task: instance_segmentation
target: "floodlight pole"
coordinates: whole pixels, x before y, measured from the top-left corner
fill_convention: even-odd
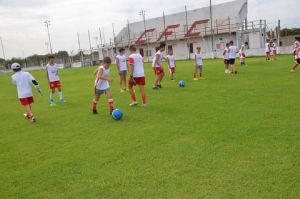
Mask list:
[[[188,37],[188,58],[191,59],[190,52],[190,45],[191,47],[190,42],[190,36],[188,28],[188,24],[187,13],[187,7],[185,4],[185,8],[186,20],[186,25]]]
[[[49,55],[48,45],[50,44],[47,42],[45,42],[45,44],[47,47],[47,52]]]
[[[211,0],[210,1],[210,15],[211,29],[212,44],[212,51],[214,55],[214,40],[213,33],[214,35],[213,30],[212,13],[212,4]]]
[[[50,47],[50,51],[52,55],[52,48],[50,36],[49,29],[50,24],[51,26],[50,21],[47,20],[44,22],[46,27],[47,27],[48,32],[48,36]]]
[[[145,16],[145,12],[146,11],[142,10],[141,9],[140,14],[143,18],[144,26],[146,37],[147,52],[147,59],[149,63],[149,55],[148,57],[149,53],[148,38],[148,36],[146,30]]]

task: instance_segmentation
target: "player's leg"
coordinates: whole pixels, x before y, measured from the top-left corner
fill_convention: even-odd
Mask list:
[[[50,82],[50,98],[49,103],[50,101],[50,106],[52,106],[56,105],[53,99],[53,96],[55,92],[55,86],[53,82]]]
[[[120,70],[119,75],[119,82],[120,92],[124,92],[123,87],[122,89],[123,85],[123,76]]]
[[[114,109],[113,98],[112,93],[109,88],[106,92],[107,98],[108,96],[108,102],[110,111],[110,115]]]
[[[295,72],[294,71],[300,63],[300,59],[295,60],[297,61],[293,67],[291,71],[291,72]]]
[[[126,81],[127,71],[125,71],[125,74],[123,78],[124,90],[129,90],[127,88]]]
[[[277,54],[276,50],[273,50],[273,59],[276,60],[276,56]]]
[[[139,85],[139,87],[142,97],[142,106],[145,107],[146,107],[146,93],[144,87],[144,85]]]
[[[163,78],[165,74],[163,68],[159,69],[161,70],[160,76],[158,82],[157,83],[157,87],[162,88],[161,83]]]
[[[129,78],[128,82],[128,86],[132,101],[132,104],[131,102],[130,106],[134,106],[138,104],[138,102],[137,102],[135,93],[133,89],[133,84]]]
[[[199,79],[202,79],[200,80],[204,79],[203,76],[203,65],[202,65],[200,66],[199,67],[199,71],[200,69],[199,75]]]
[[[153,90],[157,90],[158,89],[157,84],[158,86],[158,82],[160,78],[161,73],[160,75],[160,71],[158,67],[154,67],[154,71],[156,76],[153,87]]]
[[[35,122],[36,121],[31,109],[31,105],[30,104],[34,102],[33,97],[29,97],[27,98],[23,98],[21,101],[22,104],[25,108],[26,112],[26,116],[29,120],[30,119],[31,122]],[[24,115],[25,117],[25,114]]]
[[[92,110],[93,114],[97,114],[97,104],[100,98],[101,92],[100,90],[95,89],[95,96],[93,100],[92,106]]]
[[[199,65],[195,66],[194,73],[194,80],[198,80],[197,76],[198,66]]]
[[[62,91],[60,83],[57,88],[58,88],[58,92],[60,100],[61,103],[65,103],[66,102],[63,98]]]

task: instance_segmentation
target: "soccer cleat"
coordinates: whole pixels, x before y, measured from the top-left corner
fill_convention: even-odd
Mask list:
[[[291,73],[295,72],[293,71],[295,70],[291,70]]]
[[[35,123],[36,121],[35,117],[31,117],[30,120],[33,124],[34,121]]]
[[[110,111],[110,115],[112,115],[112,112],[115,110],[113,109],[111,110]]]
[[[120,93],[121,91],[123,93],[125,89],[123,90],[124,89],[120,89]]]
[[[237,74],[237,70],[236,69],[234,74]]]
[[[156,86],[159,88],[163,88],[162,87],[160,84]]]
[[[193,80],[197,81],[198,79],[199,78],[194,78]]]
[[[50,103],[50,106],[55,106],[57,104],[53,102],[54,103]]]
[[[204,80],[206,78],[200,77],[199,76],[199,80]]]
[[[61,104],[62,103],[63,103],[67,102],[63,99],[60,99]]]
[[[92,110],[93,114],[98,114],[97,110]]]
[[[26,113],[24,113],[23,116],[28,119],[30,119],[30,116]]]
[[[138,105],[138,102],[137,101],[133,101],[129,106],[133,106]]]
[[[52,99],[49,100],[50,103],[54,103],[54,100]]]
[[[151,89],[156,90],[158,90],[158,88],[159,87],[155,86]]]
[[[148,106],[145,104],[140,105],[143,107],[144,107]]]

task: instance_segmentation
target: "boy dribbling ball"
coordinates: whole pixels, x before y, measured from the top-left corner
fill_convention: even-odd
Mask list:
[[[34,101],[31,86],[30,88],[30,83],[32,83],[41,95],[43,95],[42,91],[39,85],[35,79],[30,73],[21,71],[21,65],[17,63],[13,63],[11,66],[12,71],[13,69],[14,75],[12,76],[12,80],[13,84],[17,87],[18,96],[21,103],[25,108],[26,112],[23,116],[27,118],[32,122],[36,122],[36,120],[31,110],[31,105]]]
[[[97,104],[100,98],[100,95],[105,94],[106,94],[108,98],[108,102],[110,111],[110,115],[114,109],[113,102],[113,97],[110,89],[109,82],[112,82],[113,80],[109,75],[111,62],[111,58],[109,57],[104,57],[103,62],[103,63],[94,73],[97,71],[97,76],[96,78],[94,87],[95,95],[92,106],[92,110],[93,114],[98,114],[97,109]]]

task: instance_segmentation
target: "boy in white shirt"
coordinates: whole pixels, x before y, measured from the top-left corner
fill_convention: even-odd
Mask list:
[[[228,46],[229,48],[229,43],[226,43],[226,47],[223,52],[223,56],[225,71],[225,73],[229,73],[229,50]]]
[[[125,53],[125,49],[123,48],[122,47],[119,51],[120,54],[116,56],[116,64],[118,71],[118,73],[120,77],[120,83],[119,81],[120,87],[120,92],[123,92],[127,90],[126,87],[126,81],[127,69],[127,65]]]
[[[103,64],[98,68],[97,73],[97,77],[95,81],[94,87],[95,95],[92,106],[92,110],[93,114],[98,114],[96,107],[97,107],[97,104],[100,98],[100,95],[105,94],[106,94],[108,98],[108,102],[110,111],[110,115],[114,109],[113,102],[113,97],[110,89],[109,82],[112,82],[113,80],[109,75],[111,62],[111,58],[109,57],[104,57],[103,62]]]
[[[173,76],[175,72],[176,63],[175,62],[175,57],[174,57],[172,49],[169,49],[168,52],[167,58],[169,70],[170,76],[170,80],[173,81],[174,81],[174,77]]]
[[[197,50],[196,54],[195,52],[194,65],[195,66],[194,73],[194,79],[195,81],[198,80],[197,76],[197,72],[198,68],[200,70],[199,75],[199,79],[201,79],[201,80],[205,78],[202,77],[203,63],[202,59],[203,55],[202,57],[201,47],[199,46],[196,48]]]
[[[238,53],[239,52],[237,46],[234,46],[234,42],[232,41],[230,41],[229,44],[229,64],[230,64],[232,69],[231,73],[233,74],[237,74],[237,70],[235,68],[234,63],[235,65],[236,53]]]
[[[31,105],[34,101],[32,93],[32,90],[30,86],[31,82],[36,88],[41,95],[43,95],[42,91],[40,87],[35,79],[30,73],[21,71],[21,65],[17,63],[13,63],[11,66],[12,71],[13,69],[14,74],[12,77],[12,81],[15,86],[17,87],[18,95],[19,99],[21,103],[25,108],[26,110],[26,114],[25,112],[24,117],[27,117],[31,122],[35,122],[36,120],[31,110]]]

